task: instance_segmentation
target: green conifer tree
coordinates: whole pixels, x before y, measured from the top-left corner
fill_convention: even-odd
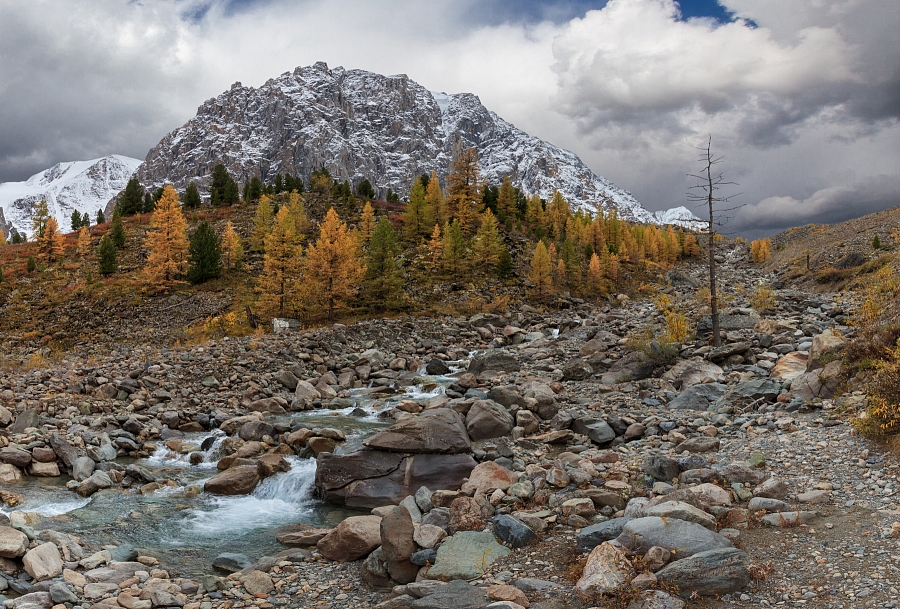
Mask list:
[[[90,227],[90,217],[88,213],[89,212],[84,212],[82,216],[81,225],[83,227]]]
[[[32,222],[32,232],[35,239],[43,237],[45,228],[50,217],[49,207],[46,200],[42,199],[33,209]]]
[[[27,261],[26,266],[26,270],[28,273],[32,273],[36,270],[37,266],[35,257],[33,255],[29,255]]]
[[[413,184],[410,190],[409,197],[409,201],[403,213],[402,217],[404,225],[404,233],[407,239],[417,242],[420,238],[425,237],[429,234],[433,223],[433,218],[429,211],[428,206],[425,199],[426,191],[421,181],[417,179]]]
[[[195,183],[192,181],[186,186],[183,202],[184,208],[193,209],[200,207],[201,203],[201,197],[198,189]]]
[[[127,184],[119,201],[119,205],[123,216],[127,216],[142,213],[144,206],[144,189],[137,177],[132,177]]]
[[[209,223],[204,221],[191,234],[189,247],[190,267],[186,278],[193,284],[198,284],[219,276],[221,272],[221,240]]]
[[[108,233],[101,238],[98,249],[98,261],[99,271],[101,275],[108,275],[116,272],[117,268],[117,252],[116,247]]]
[[[82,218],[80,212],[77,210],[73,210],[70,219],[71,228],[73,232],[78,231],[81,227]]]
[[[119,206],[118,205],[114,207],[109,233],[111,241],[118,250],[124,247],[126,242],[126,233]]]
[[[364,288],[368,300],[379,310],[395,307],[402,301],[403,294],[402,289],[404,279],[402,270],[397,263],[397,257],[400,251],[397,236],[389,220],[382,216],[377,223],[367,247],[367,265]]]
[[[457,218],[452,221],[445,224],[442,246],[442,261],[444,270],[454,276],[460,275],[466,269],[466,246],[461,224]]]
[[[98,209],[97,211],[96,218],[96,224],[102,224],[106,222],[105,216],[102,209]]]

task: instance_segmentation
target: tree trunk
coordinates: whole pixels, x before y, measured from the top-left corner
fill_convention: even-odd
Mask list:
[[[713,181],[711,173],[711,162],[707,163],[708,197],[709,222],[708,233],[709,267],[709,279],[711,322],[713,337],[713,346],[717,347],[721,345],[718,310],[716,283],[714,217],[714,212]],[[711,155],[708,150],[708,155]]]

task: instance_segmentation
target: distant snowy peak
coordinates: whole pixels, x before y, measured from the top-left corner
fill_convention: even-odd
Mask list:
[[[146,188],[171,183],[182,190],[190,180],[207,187],[214,165],[221,162],[241,184],[256,176],[270,182],[278,172],[308,177],[311,172],[324,166],[335,178],[357,184],[365,178],[374,184],[380,196],[390,189],[404,194],[416,176],[436,170],[443,180],[454,155],[461,147],[476,147],[485,179],[497,185],[507,174],[522,191],[548,198],[557,188],[574,207],[590,210],[617,208],[621,217],[643,222],[655,222],[654,218],[631,194],[591,171],[576,155],[523,132],[484,107],[477,96],[469,93],[452,94],[430,91],[403,75],[385,76],[361,70],[330,69],[323,61],[272,78],[257,89],[236,83],[227,91],[205,102],[191,121],[167,135],[149,154],[136,173]]]
[[[109,200],[123,189],[140,164],[140,160],[118,155],[111,155],[99,159],[61,163],[34,175],[24,182],[14,182],[0,183],[0,224],[5,224],[4,231],[7,235],[13,228],[21,234],[30,234],[32,214],[35,206],[43,199],[47,201],[50,212],[56,219],[64,232],[69,230],[72,211],[87,212],[93,220],[98,209],[103,209]]]
[[[693,214],[690,210],[682,206],[662,211],[658,211],[653,213],[655,223],[663,225],[673,225],[682,226],[688,228],[699,229],[703,227],[704,221]]]

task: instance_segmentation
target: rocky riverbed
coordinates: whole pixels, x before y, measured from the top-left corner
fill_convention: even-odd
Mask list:
[[[847,415],[865,407],[865,396],[852,390],[836,396],[842,343],[851,334],[843,295],[777,291],[778,310],[760,318],[737,292],[723,320],[726,340],[720,349],[692,341],[670,362],[632,351],[627,340],[661,315],[652,302],[618,298],[602,307],[571,299],[569,308],[545,313],[527,307],[504,315],[369,321],[308,331],[220,341],[175,350],[132,345],[103,357],[73,354],[42,368],[0,371],[0,501],[0,590],[9,609],[151,608],[225,609],[249,607],[509,608],[805,606],[812,607],[896,607],[900,582],[898,459],[852,434]],[[689,307],[703,271],[687,267],[669,274],[661,288],[676,302]],[[742,249],[722,258],[723,284],[748,286],[762,277],[742,264]]]

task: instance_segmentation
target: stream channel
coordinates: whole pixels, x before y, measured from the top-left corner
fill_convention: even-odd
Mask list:
[[[367,513],[328,504],[313,497],[316,458],[287,457],[292,469],[263,480],[249,496],[218,496],[202,492],[196,497],[186,496],[185,489],[192,485],[203,488],[203,483],[217,473],[216,462],[226,455],[221,447],[223,431],[186,433],[183,441],[205,446],[202,463],[190,464],[188,454],[177,454],[167,449],[161,441],[155,454],[143,459],[118,458],[120,464],[138,463],[165,478],[177,481],[178,485],[142,495],[136,488],[124,491],[115,487],[84,498],[64,488],[69,476],[53,478],[29,478],[14,489],[26,499],[21,505],[0,510],[6,514],[15,510],[43,515],[35,530],[50,529],[77,535],[90,545],[129,544],[142,554],[158,557],[164,567],[182,576],[194,577],[209,573],[215,557],[224,552],[243,553],[252,561],[288,549],[275,540],[279,527],[299,523],[331,528],[349,516]],[[339,429],[348,437],[336,447],[336,453],[348,453],[360,448],[365,438],[394,423],[393,417],[377,416],[403,400],[423,401],[442,394],[456,379],[449,376],[427,376],[422,369],[418,374],[403,375],[395,382],[393,395],[374,397],[365,389],[349,389],[350,407],[339,410],[321,409],[265,416],[270,423],[287,423],[295,427],[327,427]],[[447,362],[455,372],[459,362]]]

